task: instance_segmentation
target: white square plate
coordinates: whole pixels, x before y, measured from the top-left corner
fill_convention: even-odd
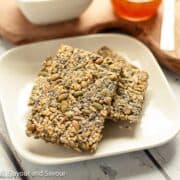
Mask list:
[[[31,44],[12,49],[4,54],[0,59],[0,95],[6,123],[10,138],[17,152],[24,158],[30,161],[41,164],[61,164],[91,159],[124,153],[157,146],[167,142],[175,136],[179,130],[180,115],[178,105],[160,68],[151,52],[140,42],[128,36],[115,34],[101,34],[97,35],[92,35],[54,40]],[[54,55],[61,43],[88,50],[94,50],[104,45],[107,45],[115,51],[125,56],[134,64],[147,71],[150,77],[149,82],[149,86],[147,91],[144,112],[141,121],[133,131],[129,131],[118,128],[117,124],[113,123],[108,123],[105,128],[104,133],[104,137],[96,153],[92,154],[81,153],[77,153],[73,151],[57,145],[48,144],[41,140],[36,140],[32,138],[28,138],[25,133],[26,116],[28,111],[27,102],[34,81],[44,58],[49,55]]]

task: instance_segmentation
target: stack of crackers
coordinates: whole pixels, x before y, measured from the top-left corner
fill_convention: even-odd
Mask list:
[[[148,74],[131,64],[107,47],[103,47],[95,52],[91,52],[65,45],[62,44],[55,57],[49,57],[44,60],[31,94],[29,101],[29,105],[31,109],[28,119],[26,129],[26,134],[35,138],[40,138],[48,142],[58,144],[62,144],[66,147],[79,151],[95,152],[103,136],[102,132],[106,120],[111,120],[117,122],[126,122],[129,124],[136,124],[140,119],[143,107],[148,81]]]

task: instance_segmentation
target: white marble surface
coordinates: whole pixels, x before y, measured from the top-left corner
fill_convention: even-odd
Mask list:
[[[178,180],[180,179],[180,163],[179,165],[180,157],[180,134],[174,139],[165,145],[146,151],[142,151],[116,156],[94,160],[71,164],[67,165],[55,166],[41,166],[34,164],[28,162],[20,158],[21,164],[26,172],[32,174],[38,172],[41,174],[46,174],[51,172],[55,174],[62,173],[63,177],[57,177],[53,176],[49,177],[43,177],[37,176],[28,178],[37,180],[42,179],[51,179],[76,180],[102,180],[137,180],[145,180],[152,180],[156,179],[161,180],[165,180],[169,179]],[[0,172],[15,171],[13,165],[9,159],[7,154],[0,143]],[[164,70],[166,76],[176,96],[178,101],[180,100],[180,77],[168,72],[169,71]],[[13,47],[12,45],[5,41],[1,39],[0,42],[0,55],[8,49]],[[6,132],[4,130],[4,124],[2,120],[2,114],[0,111],[0,129],[6,136]],[[0,179],[4,179],[4,178],[0,176]],[[153,157],[148,156],[149,152],[151,156]]]

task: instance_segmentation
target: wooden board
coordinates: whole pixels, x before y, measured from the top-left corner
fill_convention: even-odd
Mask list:
[[[31,24],[23,15],[18,8],[15,0],[0,0],[0,35],[11,42],[15,44],[22,44],[37,41],[70,36],[80,35],[100,32],[105,31],[112,28],[124,33],[129,34],[135,37],[143,42],[150,48],[161,64],[165,66],[172,71],[180,74],[180,31],[177,30],[180,26],[180,13],[177,12],[180,7],[180,0],[176,0],[176,40],[176,48],[174,52],[169,53],[161,51],[159,47],[159,42],[161,23],[161,9],[157,15],[157,16],[148,21],[139,23],[134,23],[123,20],[116,17],[113,12],[111,7],[110,0],[94,0],[86,12],[77,19],[70,21],[53,25],[39,26]]]

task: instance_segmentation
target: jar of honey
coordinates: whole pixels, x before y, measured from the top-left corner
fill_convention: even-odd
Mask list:
[[[139,21],[146,20],[150,18],[155,15],[157,11],[160,4],[161,4],[161,0],[111,0],[115,14],[120,17],[124,18],[128,20],[135,21]]]

